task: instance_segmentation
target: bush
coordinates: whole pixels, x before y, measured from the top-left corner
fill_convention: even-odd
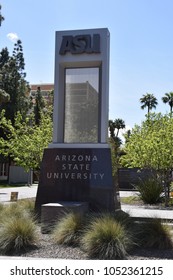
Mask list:
[[[26,249],[31,247],[34,246],[37,239],[36,226],[35,222],[31,219],[32,218],[28,219],[27,220],[25,216],[15,216],[16,215],[9,217],[9,216],[2,221],[1,220],[0,235],[0,251],[4,253],[8,253],[19,252],[22,250],[26,250]]]
[[[103,259],[125,259],[128,251],[133,243],[130,234],[126,231],[124,226],[119,222],[114,219],[110,214],[105,214],[99,217],[93,218],[90,224],[85,231],[83,235],[81,240],[81,244],[82,248],[86,251],[90,258]]]
[[[150,177],[150,178],[144,180],[140,180],[138,184],[134,187],[139,191],[139,196],[142,201],[147,204],[154,204],[158,203],[161,199],[161,195],[163,191],[163,188],[161,183],[158,179],[154,177]]]
[[[82,227],[83,227],[84,219],[82,216],[83,215],[72,213],[68,213],[56,224],[52,232],[52,235],[55,243],[57,244],[72,245],[74,246],[79,245],[79,241],[81,233]]]
[[[152,221],[148,221],[139,225],[139,229],[137,234],[138,240],[139,245],[145,248],[150,248],[165,249],[169,249],[173,248],[173,244],[172,237],[170,229],[168,225],[162,223],[160,219],[156,218],[154,218],[150,220]]]

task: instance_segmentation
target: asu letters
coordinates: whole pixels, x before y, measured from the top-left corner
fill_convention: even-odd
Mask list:
[[[93,36],[89,35],[66,36],[64,36],[62,37],[62,41],[59,52],[60,55],[64,55],[67,53],[65,52],[70,52],[72,54],[80,54],[85,53],[89,54],[94,53],[100,53],[100,35],[98,34],[93,34]]]

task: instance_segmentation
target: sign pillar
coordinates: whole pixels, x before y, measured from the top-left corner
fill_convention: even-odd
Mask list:
[[[113,211],[119,207],[112,175],[111,152],[107,142],[108,134],[108,114],[109,92],[109,49],[110,35],[107,28],[98,29],[63,31],[56,32],[55,63],[54,111],[53,118],[53,141],[44,152],[38,189],[36,201],[36,209],[40,209],[42,204],[51,202],[68,201],[75,201],[88,202],[91,209],[96,210]]]

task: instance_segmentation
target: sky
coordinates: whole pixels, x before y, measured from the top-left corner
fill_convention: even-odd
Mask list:
[[[55,31],[80,29],[101,28],[108,28],[110,32],[110,70],[109,93],[109,119],[113,120],[119,118],[124,119],[127,129],[131,128],[136,124],[140,124],[145,118],[147,110],[141,110],[139,100],[144,94],[149,93],[153,94],[158,100],[159,104],[155,111],[165,113],[169,112],[169,106],[164,104],[161,99],[166,92],[173,91],[173,0],[167,0],[89,0],[85,1],[77,0],[68,0],[64,1],[54,0],[45,1],[41,0],[0,0],[2,8],[2,14],[5,18],[5,20],[0,28],[0,50],[4,47],[8,47],[11,54],[14,46],[15,40],[19,38],[22,42],[25,61],[26,80],[31,84],[46,83],[54,83],[55,36]]]

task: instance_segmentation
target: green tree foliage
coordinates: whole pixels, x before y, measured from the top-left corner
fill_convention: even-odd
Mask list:
[[[118,137],[120,129],[124,129],[125,127],[125,122],[121,119],[117,118],[119,119],[115,119],[113,122],[113,120],[109,120],[109,127],[110,135],[112,138],[117,137]],[[115,129],[116,131],[116,136],[115,133]]]
[[[151,114],[149,119],[143,122],[141,126],[136,125],[132,131],[131,135],[125,145],[125,155],[121,159],[121,163],[126,167],[131,167],[148,168],[157,171],[158,175],[161,179],[163,183],[165,190],[165,197],[167,198],[169,195],[170,175],[173,168],[173,118],[170,118],[170,115],[164,115],[160,114]]]
[[[9,94],[10,98],[8,102],[1,104],[1,110],[5,109],[5,116],[12,121],[12,124],[14,124],[15,115],[19,110],[24,118],[28,111],[30,105],[29,98],[29,86],[26,80],[25,81],[26,74],[24,71],[24,65],[25,67],[23,53],[22,44],[19,39],[14,46],[14,48],[12,56],[10,56],[7,48],[3,48],[0,54],[0,87],[4,92]]]
[[[3,130],[7,138],[0,137],[0,153],[5,156],[10,156],[17,165],[23,166],[27,172],[30,168],[36,171],[39,171],[41,162],[42,161],[43,151],[48,145],[51,141],[52,135],[52,126],[51,113],[47,112],[41,115],[40,123],[39,126],[33,123],[34,118],[26,117],[24,121],[20,112],[18,112],[15,118],[14,123],[14,127],[12,122],[5,117],[4,111],[2,111],[0,118],[0,126]]]
[[[109,120],[109,126],[110,138],[109,140],[111,147],[112,163],[113,175],[116,179],[117,173],[117,172],[119,165],[119,160],[121,153],[120,147],[122,143],[122,141],[120,137],[118,137],[120,129],[124,129],[125,127],[125,122],[121,119],[117,118],[119,119],[111,120]]]
[[[9,94],[4,90],[2,88],[2,77],[0,73],[0,105],[3,103],[9,102],[10,98]],[[0,6],[0,27],[2,23],[2,22],[4,19],[4,18],[1,13],[1,4]]]
[[[3,90],[0,88],[0,105],[3,103],[9,102],[10,101],[10,97],[9,94],[8,94]]]
[[[123,136],[124,136],[125,140],[125,142],[128,142],[131,135],[131,130],[130,129],[126,131]]]
[[[149,114],[154,107],[155,109],[158,103],[156,97],[155,98],[153,94],[146,93],[141,99],[140,97],[140,102],[142,105],[141,104],[141,109],[145,109],[147,106],[147,113],[149,117]]]
[[[45,103],[43,97],[41,93],[41,91],[40,87],[38,87],[35,100],[34,112],[35,118],[35,122],[38,126],[40,124],[41,116],[43,109],[44,107],[45,109]]]
[[[10,101],[10,96],[6,91],[5,89],[4,91],[4,76],[3,71],[5,72],[5,68],[3,69],[3,67],[5,63],[9,58],[9,54],[7,48],[6,48],[2,50],[0,54],[0,107],[5,101],[5,103]]]
[[[165,93],[165,96],[163,97],[162,98],[163,103],[167,104],[168,103],[170,107],[170,112],[172,115],[173,107],[173,92],[168,92],[170,93]]]

